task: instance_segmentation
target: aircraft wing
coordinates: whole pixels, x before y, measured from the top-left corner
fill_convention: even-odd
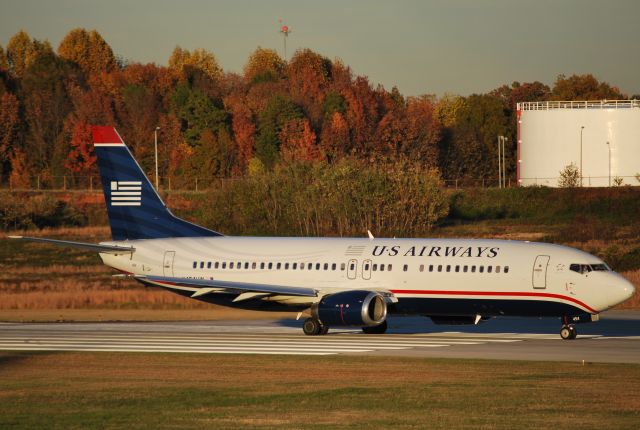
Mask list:
[[[215,292],[236,294],[257,293],[251,296],[263,295],[279,295],[309,297],[317,297],[319,293],[314,289],[310,288],[251,283],[231,281],[199,279],[155,276],[141,275],[133,277],[143,282],[149,282],[169,288],[185,289],[189,291],[193,291],[192,297],[196,297]]]
[[[81,249],[89,251],[93,251],[98,253],[119,254],[131,253],[135,252],[135,247],[127,247],[111,245],[105,245],[71,241],[51,239],[36,237],[12,236],[7,236],[11,239],[17,239],[26,241],[37,242],[56,245]]]

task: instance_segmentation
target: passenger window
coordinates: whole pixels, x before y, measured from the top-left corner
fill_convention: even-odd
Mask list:
[[[316,270],[320,270],[321,265],[320,263],[316,263]]]
[[[257,265],[256,262],[253,262],[252,265],[252,269],[256,269]]]
[[[273,264],[274,263],[270,262],[268,264],[268,269],[271,270],[272,270],[273,266]]]
[[[390,271],[392,271],[392,264],[388,264],[387,266],[387,270]]]
[[[377,266],[378,268],[377,264],[373,264],[372,266],[372,270],[375,271],[377,271]]]
[[[193,263],[193,269],[196,269],[197,267],[197,263],[195,260]]]
[[[204,262],[200,262],[200,269],[203,269],[204,267]]]
[[[265,264],[266,263],[262,262],[260,264],[260,269],[264,269],[265,268]]]
[[[238,262],[237,265],[237,269],[240,269],[238,270],[242,269],[242,262]]]
[[[355,270],[355,265],[356,264],[352,263],[350,265],[350,270],[353,270],[351,271]]]
[[[280,270],[282,265],[279,261],[276,265],[276,269],[279,270]]]
[[[501,269],[501,266],[496,266],[496,273],[500,273]]]
[[[466,273],[468,272],[468,266],[466,265],[464,266],[463,267],[463,272]]]
[[[300,266],[300,270],[304,270],[305,268],[305,263],[301,263]]]
[[[346,267],[346,264],[345,263],[341,263],[340,268],[341,271],[344,271]]]
[[[456,273],[460,271],[460,266],[458,265],[455,266],[455,271]]]
[[[403,270],[404,272],[408,271],[408,265],[406,264],[403,265]]]
[[[424,271],[424,265],[420,265],[419,267],[419,271],[422,272]]]
[[[336,263],[332,263],[331,268],[331,270],[335,271],[336,269]]]
[[[324,263],[324,267],[323,267],[325,271],[328,270],[328,265],[329,267],[328,263]]]
[[[385,270],[385,266],[384,264],[380,264],[380,271],[384,271]]]
[[[249,267],[249,262],[245,262],[245,267],[243,268],[248,269]]]
[[[476,272],[476,267],[477,266],[473,265],[471,267],[471,272],[474,273]]]
[[[367,262],[364,266],[364,270],[367,271],[369,270],[369,265]]]
[[[313,269],[313,265],[312,263],[308,263],[308,267],[307,265],[308,270],[312,270]]]
[[[230,262],[229,264],[229,268],[232,269],[234,268],[234,262]]]
[[[433,272],[434,267],[433,265],[429,265],[429,272]]]
[[[487,272],[490,273],[492,273],[492,266],[488,266],[487,268]]]
[[[297,262],[294,262],[292,266],[292,270],[296,270],[297,268]]]
[[[220,268],[219,267],[219,262],[215,262],[214,267],[216,269]]]
[[[212,263],[210,262],[208,262],[207,265],[207,269],[211,269],[211,267]]]
[[[479,266],[479,272],[482,273],[484,272],[484,266]]]
[[[222,269],[226,269],[226,262],[223,262],[222,265]]]
[[[450,272],[451,271],[451,267],[452,266],[448,265],[446,267],[446,272]]]
[[[509,266],[505,266],[504,269],[504,273],[508,273],[509,271]]]
[[[438,265],[438,272],[442,272],[442,270],[443,266],[442,265]]]

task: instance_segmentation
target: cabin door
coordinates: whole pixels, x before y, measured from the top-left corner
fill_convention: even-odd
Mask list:
[[[175,254],[175,251],[166,251],[164,255],[163,270],[163,275],[169,277],[173,277],[174,275],[173,266]]]
[[[546,278],[547,276],[547,269],[550,258],[550,256],[540,255],[536,257],[533,268],[533,288],[540,289],[546,288],[547,282]]]
[[[352,259],[348,261],[347,272],[347,277],[352,280],[356,278],[357,274],[357,267],[358,263],[356,259]]]
[[[371,277],[371,268],[372,264],[371,260],[364,260],[363,263],[362,274],[362,278],[368,281]]]

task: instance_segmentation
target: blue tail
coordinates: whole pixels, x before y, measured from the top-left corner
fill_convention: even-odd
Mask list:
[[[196,225],[175,217],[167,208],[113,126],[93,126],[92,131],[95,150],[99,167],[113,240],[126,240],[183,237],[222,236],[221,234]]]

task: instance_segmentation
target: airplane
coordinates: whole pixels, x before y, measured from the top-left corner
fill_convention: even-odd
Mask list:
[[[630,298],[635,292],[634,286],[597,257],[577,249],[554,244],[492,239],[374,238],[372,234],[362,238],[241,237],[227,236],[175,217],[166,206],[113,126],[92,126],[92,132],[113,240],[97,244],[32,237],[16,236],[12,238],[78,248],[98,253],[104,264],[145,285],[159,287],[186,297],[230,307],[271,311],[293,310],[304,316],[303,331],[306,335],[324,335],[332,327],[342,326],[361,327],[365,334],[382,334],[386,332],[388,314],[429,316],[435,324],[477,324],[490,318],[504,316],[537,317],[559,317],[562,322],[559,336],[566,340],[577,338],[575,324],[597,321],[600,313]]]

